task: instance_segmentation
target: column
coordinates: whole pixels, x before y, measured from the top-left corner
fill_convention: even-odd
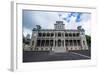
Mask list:
[[[53,39],[53,50],[55,46],[55,39]]]
[[[50,47],[50,38],[48,42],[49,43],[48,47]]]
[[[41,44],[42,40],[40,40],[40,46],[41,48]]]
[[[62,45],[64,48],[64,40],[62,40]]]

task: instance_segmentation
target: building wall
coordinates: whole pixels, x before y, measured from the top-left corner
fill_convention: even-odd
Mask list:
[[[73,31],[75,30],[43,30],[39,31],[33,31],[33,32],[30,44],[32,52],[33,51],[47,51],[62,52],[66,52],[70,50],[88,50],[86,39],[84,31],[77,30]],[[40,40],[41,45],[39,46],[38,47],[37,40]],[[50,42],[49,45],[48,46],[48,41],[49,43],[51,40],[51,44]],[[32,43],[34,40],[34,46]],[[53,47],[52,44],[52,39],[53,41]],[[40,33],[42,33],[41,35],[40,37]],[[82,34],[83,32],[83,36]],[[60,42],[62,43],[59,43]]]

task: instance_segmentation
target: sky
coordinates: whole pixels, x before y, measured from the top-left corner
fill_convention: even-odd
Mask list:
[[[36,27],[36,25],[41,25],[42,29],[54,29],[54,23],[55,25],[56,21],[60,21],[59,20],[64,22],[65,26],[65,29],[77,29],[78,26],[82,26],[83,29],[85,29],[85,33],[88,35],[91,35],[91,13],[81,12],[57,12],[43,11],[39,11],[27,10],[23,10],[22,16],[23,32],[24,36],[27,36],[25,35],[30,34],[31,36],[32,32],[32,29]]]

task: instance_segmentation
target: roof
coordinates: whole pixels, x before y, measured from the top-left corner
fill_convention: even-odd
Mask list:
[[[80,31],[84,32],[84,30],[70,29],[61,30],[51,29],[42,29],[38,30],[36,29],[31,31]]]
[[[55,21],[57,22],[53,25],[59,25],[57,24],[66,25],[62,23],[64,22],[63,21]]]

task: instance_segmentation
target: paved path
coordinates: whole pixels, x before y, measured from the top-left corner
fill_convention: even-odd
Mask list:
[[[66,60],[79,60],[90,59],[90,57],[85,55],[73,52],[63,53],[51,53],[53,54],[45,53],[40,53],[28,52],[24,52],[23,55],[23,62],[34,62],[47,61],[53,61]]]
[[[73,52],[70,52],[76,55],[83,56],[81,57],[91,58],[89,56],[77,53]]]

